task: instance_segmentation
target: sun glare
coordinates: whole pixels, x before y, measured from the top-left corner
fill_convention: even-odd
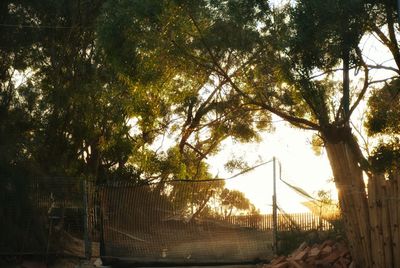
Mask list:
[[[266,162],[274,156],[282,163],[282,180],[292,185],[302,189],[315,198],[317,191],[321,190],[330,191],[334,199],[337,195],[335,184],[331,181],[332,175],[328,160],[325,152],[318,156],[314,153],[310,145],[312,132],[303,132],[293,128],[278,120],[275,120],[275,132],[271,133],[263,133],[263,139],[261,143],[247,144],[240,144],[231,140],[227,141],[223,144],[223,148],[219,154],[209,159],[212,171],[220,177],[228,177],[232,174],[227,173],[223,166],[226,161],[232,157],[241,158],[247,161],[250,166],[255,163],[259,163],[261,159]],[[227,187],[231,189],[236,189],[242,191],[251,202],[259,209],[261,213],[271,213],[272,209],[272,202],[273,168],[271,162],[233,179],[227,181]],[[278,167],[277,169],[277,201],[279,208],[288,213],[309,212],[311,211],[301,203],[311,201],[279,180]]]

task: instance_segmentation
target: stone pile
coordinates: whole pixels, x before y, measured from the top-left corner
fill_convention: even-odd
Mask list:
[[[279,256],[272,260],[270,264],[265,264],[263,268],[328,268],[348,268],[354,267],[348,248],[344,244],[331,241],[332,240],[328,240],[321,244],[317,244],[310,246],[306,243],[301,244],[293,253],[286,257],[284,256]]]

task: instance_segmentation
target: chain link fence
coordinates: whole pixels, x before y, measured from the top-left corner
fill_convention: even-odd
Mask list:
[[[222,180],[194,181],[174,181],[143,184],[128,182],[110,182],[98,185],[76,178],[36,178],[28,183],[0,182],[0,238],[0,255],[49,255],[53,254],[80,257],[101,257],[106,261],[112,261],[116,259],[120,262],[158,264],[207,264],[248,263],[271,259],[273,255],[272,248],[272,232],[274,227],[272,215],[261,215],[245,197],[234,191],[228,191]],[[313,214],[293,214],[279,213],[277,230],[281,232],[313,230],[326,231],[334,229],[332,223]]]
[[[223,190],[218,181],[214,182],[182,182],[177,181],[160,184],[139,186],[129,183],[116,183],[102,186],[99,192],[103,217],[104,253],[105,257],[114,257],[131,262],[158,263],[240,263],[268,259],[272,256],[272,230],[263,230],[255,223],[252,227],[248,226],[244,227],[233,222],[232,217],[223,214],[228,209],[234,209],[232,203],[230,204],[220,196]],[[251,215],[251,211],[243,209],[242,212]],[[239,204],[234,204],[239,208]]]
[[[91,193],[86,195],[91,188],[85,185],[81,178],[59,177],[43,177],[30,180],[26,179],[21,184],[17,181],[5,180],[0,183],[1,198],[0,215],[0,237],[0,254],[5,255],[48,255],[52,254],[77,256],[81,257],[85,256],[84,240],[86,232],[92,241],[98,241],[99,237],[97,230],[94,201],[95,195]],[[84,196],[91,196],[88,201],[85,207]],[[94,250],[95,254],[99,255],[98,250]]]

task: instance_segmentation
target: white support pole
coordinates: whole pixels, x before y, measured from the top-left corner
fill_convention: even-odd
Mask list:
[[[276,188],[276,159],[277,158],[273,157],[273,202],[273,250],[274,254],[277,254],[278,252],[277,229],[278,229],[277,208]]]

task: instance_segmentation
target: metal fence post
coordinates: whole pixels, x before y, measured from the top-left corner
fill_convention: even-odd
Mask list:
[[[277,158],[273,157],[273,200],[273,251],[276,255],[278,253],[278,249],[277,232],[278,225],[277,216],[277,208],[276,189],[276,159]]]
[[[85,256],[87,260],[90,260],[91,256],[91,245],[89,237],[88,219],[89,217],[88,201],[88,197],[87,184],[86,179],[82,180],[83,196],[84,220],[84,240],[85,252]]]

